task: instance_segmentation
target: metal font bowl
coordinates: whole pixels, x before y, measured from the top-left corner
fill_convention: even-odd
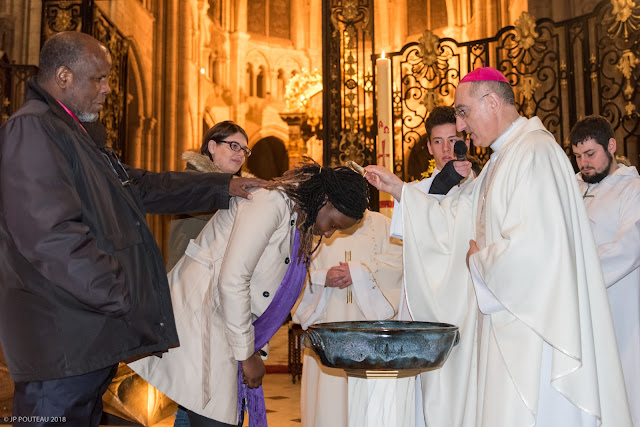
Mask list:
[[[334,322],[311,325],[306,333],[305,339],[306,345],[314,350],[325,366],[350,370],[414,370],[426,371],[439,368],[444,364],[451,350],[459,341],[458,327],[444,323],[391,321],[354,321],[352,322]]]

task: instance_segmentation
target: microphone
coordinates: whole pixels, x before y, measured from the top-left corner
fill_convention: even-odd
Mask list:
[[[468,149],[466,143],[462,140],[457,140],[454,145],[454,151],[453,149],[457,161],[465,161]]]

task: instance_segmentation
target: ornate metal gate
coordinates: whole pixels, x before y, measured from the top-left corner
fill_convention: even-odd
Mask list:
[[[104,44],[110,51],[112,59],[112,71],[109,77],[109,84],[111,88],[111,93],[107,98],[101,114],[101,120],[107,130],[107,136],[109,143],[122,159],[126,152],[125,148],[126,134],[127,73],[128,55],[128,41],[112,22],[108,19],[96,5],[93,0],[42,0],[42,21],[41,44],[57,32],[68,31],[78,31],[90,34]]]
[[[392,80],[399,86],[394,92],[394,170],[398,176],[407,179],[407,167],[410,151],[424,132],[423,120],[436,105],[452,105],[454,91],[461,77],[471,70],[486,65],[497,68],[506,75],[515,90],[518,110],[525,116],[537,115],[569,155],[571,151],[567,138],[571,128],[580,118],[595,113],[603,115],[612,123],[619,146],[619,154],[625,154],[635,166],[640,162],[638,143],[640,97],[636,87],[640,78],[640,30],[640,7],[628,0],[613,0],[600,3],[592,13],[559,23],[544,18],[536,22],[526,11],[517,21],[516,25],[503,28],[495,37],[462,43],[449,38],[439,39],[429,31],[425,32],[419,42],[405,45],[401,51],[389,54],[393,61]],[[490,154],[484,149],[477,149],[475,154],[484,162]]]
[[[6,56],[0,58],[0,125],[7,121],[11,114],[17,110],[23,104],[26,91],[26,84],[29,79],[37,73],[37,67],[30,65],[19,65],[11,63]]]
[[[361,164],[375,163],[375,138],[373,86],[375,79],[375,68],[371,62],[375,51],[374,39],[373,0],[323,0],[323,118],[324,164],[332,166],[343,164],[347,160],[353,160]]]
[[[107,99],[101,114],[101,121],[106,125],[108,141],[121,157],[125,153],[126,129],[125,125],[126,112],[128,41],[92,1],[83,0],[43,0],[41,44],[54,34],[63,31],[81,31],[92,35],[108,47],[112,57],[112,72],[109,78],[111,93]],[[6,121],[23,103],[26,91],[26,82],[37,73],[37,66],[12,64],[5,58],[0,58],[0,125]]]

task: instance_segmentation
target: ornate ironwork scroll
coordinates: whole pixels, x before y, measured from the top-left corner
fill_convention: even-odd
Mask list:
[[[42,22],[41,45],[53,35],[59,32],[68,31],[75,31],[84,32],[90,34],[92,10],[94,6],[94,0],[79,1],[75,0],[44,0],[42,3]]]
[[[98,7],[94,7],[94,12],[92,30],[92,35],[101,42],[106,45],[111,54],[112,60],[112,68],[109,77],[109,84],[111,88],[111,93],[107,98],[101,115],[101,119],[107,130],[107,137],[110,144],[118,154],[126,162],[125,154],[126,134],[126,127],[127,83],[128,51],[129,47],[128,42],[124,36],[102,12]]]
[[[125,121],[126,113],[128,52],[129,47],[127,39],[96,5],[93,0],[42,0],[42,44],[49,38],[56,33],[64,31],[78,31],[90,34],[107,46],[111,54],[112,64],[112,71],[109,77],[109,84],[112,92],[107,98],[101,114],[101,121],[106,126],[108,142],[123,159],[125,155],[126,133],[126,125]]]
[[[400,70],[401,75],[393,79],[401,85],[394,95],[394,119],[402,123],[395,135],[402,148],[394,153],[394,171],[405,179],[410,150],[424,132],[423,122],[435,105],[452,105],[454,91],[461,77],[473,69],[487,65],[497,68],[505,74],[514,88],[518,110],[527,117],[538,116],[568,154],[572,151],[567,141],[571,127],[584,116],[597,113],[607,117],[611,122],[623,152],[636,166],[640,161],[638,145],[640,95],[636,88],[640,78],[640,6],[629,0],[609,0],[599,4],[592,13],[557,23],[545,18],[534,23],[533,17],[525,13],[516,21],[516,25],[503,28],[495,37],[462,43],[449,38],[439,39],[429,31],[425,32],[419,42],[407,44],[400,51],[389,54],[394,64],[393,70]],[[474,152],[485,162],[489,153],[482,148]]]
[[[397,68],[401,72],[399,89],[395,83],[398,79],[392,75],[392,80],[394,84],[394,122],[401,124],[394,129],[395,148],[394,153],[394,172],[404,178],[408,178],[404,172],[407,166],[409,150],[420,141],[421,136],[424,132],[424,120],[435,106],[443,104],[453,104],[454,82],[459,80],[459,71],[449,66],[449,61],[454,59],[453,51],[442,45],[439,38],[427,29],[418,42],[404,47],[402,51],[388,55],[393,61],[392,74]],[[399,62],[399,67],[394,66]]]
[[[374,48],[373,0],[323,0],[323,116],[324,164],[329,165],[343,164],[349,159],[361,164],[375,163],[375,135],[373,101],[373,84],[374,78],[372,63]]]
[[[640,5],[630,0],[612,0],[595,11],[599,13],[594,22],[594,31],[598,47],[591,49],[596,53],[597,89],[600,95],[597,110],[613,124],[619,146],[623,145],[623,152],[634,165],[638,166],[640,152],[639,143],[640,121],[640,94],[637,90],[637,86],[640,81],[640,19]]]
[[[18,65],[9,63],[6,59],[0,58],[0,125],[7,121],[10,116],[23,104],[26,91],[26,84],[29,79],[35,75],[37,71],[37,67],[30,65]]]

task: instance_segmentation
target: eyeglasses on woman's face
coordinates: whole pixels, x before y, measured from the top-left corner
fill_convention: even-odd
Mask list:
[[[221,143],[228,144],[232,151],[236,152],[243,151],[246,157],[250,156],[252,152],[248,147],[244,147],[238,143],[239,142],[222,140],[216,142]]]

